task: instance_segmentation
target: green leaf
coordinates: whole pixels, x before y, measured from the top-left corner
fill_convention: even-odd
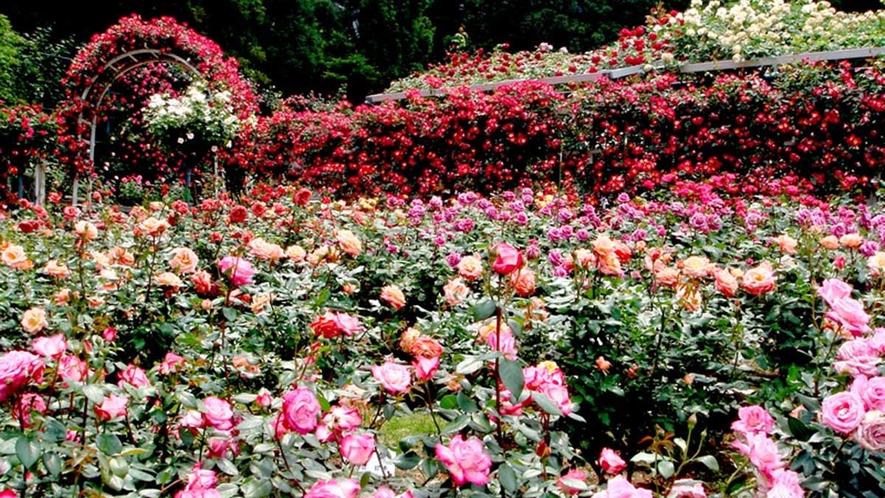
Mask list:
[[[505,491],[512,493],[516,490],[518,485],[515,470],[509,465],[504,462],[498,470],[498,477],[501,484]]]
[[[241,423],[237,426],[237,430],[242,431],[246,431],[255,429],[261,427],[265,422],[263,418],[258,416],[245,415]]]
[[[696,457],[696,461],[706,466],[710,470],[714,472],[719,472],[719,467],[718,462],[714,456],[710,455],[705,455],[697,458]]]
[[[478,408],[476,402],[468,396],[462,391],[459,391],[456,397],[457,407],[466,413],[470,413],[475,412]]]
[[[48,452],[43,454],[43,461],[44,465],[49,472],[53,477],[58,477],[62,471],[62,467],[63,463],[61,459],[58,454],[52,452]]]
[[[36,438],[24,436],[20,436],[17,440],[15,446],[16,454],[19,460],[26,469],[31,468],[40,456],[40,450],[41,450],[39,442]]]
[[[232,400],[238,403],[242,404],[247,405],[251,403],[257,399],[257,395],[248,393],[243,393],[233,396]]]
[[[269,495],[273,492],[273,486],[269,479],[259,479],[246,482],[241,488],[241,490],[245,498],[262,498]]]
[[[414,451],[408,451],[397,458],[394,462],[396,467],[402,470],[410,470],[417,466],[421,461],[421,457]]]
[[[477,371],[483,367],[483,360],[479,357],[473,356],[469,356],[457,364],[455,370],[457,374],[462,375],[469,375]]]
[[[229,307],[224,307],[222,311],[224,316],[227,321],[231,322],[235,321],[238,317],[238,313],[236,309]]]
[[[44,439],[48,441],[57,443],[65,440],[67,433],[67,427],[60,422],[52,418],[46,418],[44,421]]]
[[[462,414],[450,423],[442,428],[442,434],[448,434],[460,431],[465,427],[471,422],[471,418],[466,414]]]
[[[440,402],[440,408],[448,410],[454,409],[458,407],[458,403],[456,395],[446,395]]]
[[[553,415],[557,415],[561,416],[563,414],[559,408],[549,397],[542,393],[533,393],[533,398],[540,408],[547,413]]]
[[[809,427],[799,419],[791,416],[792,417],[788,417],[788,422],[789,430],[793,437],[801,441],[808,441],[815,433],[815,431]]]
[[[472,306],[471,311],[474,321],[480,321],[488,318],[495,314],[497,307],[497,303],[493,300],[489,299],[475,304]]]
[[[107,455],[111,456],[119,454],[122,451],[123,447],[122,443],[118,437],[114,434],[103,433],[98,435],[96,439],[98,449]]]
[[[225,474],[230,476],[234,476],[238,475],[238,469],[230,460],[226,459],[221,459],[216,462],[219,469]]]
[[[663,460],[658,463],[658,472],[664,479],[668,479],[673,476],[675,472],[675,468],[673,463],[668,460]]]
[[[87,398],[91,402],[95,404],[101,404],[104,400],[105,396],[103,391],[100,386],[96,385],[84,385],[82,389],[83,393]]]
[[[512,395],[511,401],[515,403],[520,397],[524,387],[525,381],[522,368],[518,362],[505,359],[501,359],[499,365],[499,373],[504,386],[509,390]]]

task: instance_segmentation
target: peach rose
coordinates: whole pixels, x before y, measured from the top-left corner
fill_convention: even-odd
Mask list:
[[[518,271],[511,274],[511,284],[518,295],[524,297],[528,297],[534,294],[536,285],[534,272],[527,268],[523,268]]]
[[[742,286],[744,290],[753,295],[761,295],[770,292],[774,290],[776,281],[771,264],[766,261],[756,267],[749,270],[744,273]]]
[[[286,250],[286,254],[293,262],[298,263],[303,262],[306,256],[306,251],[302,247],[297,245],[292,245],[294,246],[289,246]]]
[[[585,249],[578,249],[574,251],[573,261],[580,267],[585,269],[589,269],[595,267],[597,259],[596,255],[592,251]]]
[[[680,272],[675,268],[667,266],[664,266],[655,270],[655,280],[661,285],[668,287],[674,287],[678,284]]]
[[[174,256],[169,261],[169,265],[180,274],[191,273],[196,271],[199,259],[194,251],[185,247],[181,247],[173,249]]]
[[[258,314],[264,310],[265,306],[271,303],[273,299],[273,295],[269,293],[262,293],[254,295],[251,302],[250,307],[253,313]]]
[[[21,246],[14,244],[9,244],[0,254],[0,260],[8,266],[16,269],[25,270],[30,269],[33,263],[28,259],[24,250]]]
[[[114,246],[109,252],[109,256],[112,261],[116,264],[120,265],[129,266],[133,265],[135,261],[134,255],[128,250],[118,246]]]
[[[871,275],[875,277],[882,275],[882,270],[885,269],[885,252],[877,251],[874,255],[869,258],[868,257],[867,266],[870,271]]]
[[[85,240],[93,240],[97,237],[98,233],[97,227],[92,223],[87,221],[81,220],[76,223],[74,228],[76,233]]]
[[[158,285],[165,287],[170,287],[176,289],[182,286],[183,283],[179,277],[173,273],[169,272],[163,272],[158,274],[153,277],[153,282]]]
[[[408,327],[403,333],[399,345],[403,350],[408,352],[411,348],[415,341],[421,336],[421,332],[417,329],[412,327]]]
[[[270,243],[259,237],[251,240],[248,245],[252,254],[258,258],[263,260],[270,261],[281,259],[286,255],[282,247],[276,244]]]
[[[91,251],[88,257],[96,263],[96,267],[99,271],[104,267],[110,266],[111,262],[110,258],[103,253],[98,251]]]
[[[380,298],[397,310],[401,309],[405,304],[405,297],[403,292],[397,285],[386,285],[381,290]]]
[[[856,233],[849,233],[840,237],[839,241],[840,245],[846,248],[853,249],[857,249],[863,244],[864,240],[860,234]]]
[[[47,315],[43,308],[35,307],[27,310],[23,315],[21,322],[22,328],[27,332],[31,334],[35,334],[48,327]]]
[[[612,252],[601,255],[597,255],[597,268],[602,274],[616,276],[622,274],[621,261],[618,257],[616,252]]]
[[[445,299],[448,304],[453,307],[463,303],[465,298],[469,295],[469,288],[465,285],[461,279],[456,277],[448,282],[446,284],[443,288]]]
[[[458,271],[460,276],[468,280],[472,281],[482,276],[483,268],[482,261],[474,256],[464,256],[457,265]]]
[[[706,277],[710,274],[713,268],[708,258],[700,256],[692,256],[683,260],[679,265],[683,273],[690,278],[699,279]]]
[[[773,238],[773,242],[777,243],[782,252],[786,254],[796,254],[797,241],[793,238],[787,234],[783,234]]]
[[[823,238],[820,242],[823,247],[829,250],[836,250],[839,246],[839,239],[832,235]]]
[[[362,252],[362,244],[359,238],[352,232],[348,230],[340,230],[335,233],[335,237],[338,244],[342,251],[351,256],[356,257]]]
[[[734,297],[739,286],[738,280],[729,271],[716,269],[714,273],[716,281],[716,289],[727,297]]]
[[[169,226],[167,222],[159,220],[153,217],[148,217],[137,226],[136,235],[147,234],[156,237],[163,234]]]
[[[58,279],[62,279],[67,277],[71,275],[71,270],[67,266],[63,265],[59,265],[55,259],[51,259],[53,260],[49,260],[43,270],[43,272],[50,276]]]

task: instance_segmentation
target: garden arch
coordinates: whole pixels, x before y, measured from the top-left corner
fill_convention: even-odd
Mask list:
[[[59,138],[64,150],[64,160],[73,176],[72,204],[77,204],[79,185],[84,176],[88,176],[91,187],[95,152],[97,124],[107,95],[114,83],[132,71],[148,65],[162,63],[176,65],[194,79],[205,81],[209,87],[223,88],[231,93],[234,111],[241,120],[257,111],[257,99],[252,91],[251,84],[240,76],[238,63],[232,58],[225,57],[221,49],[215,42],[167,16],[147,21],[135,15],[122,19],[104,33],[96,36],[77,54],[69,68],[64,81],[68,99],[63,108]],[[45,189],[45,170],[38,173],[38,200],[42,200],[42,194]]]

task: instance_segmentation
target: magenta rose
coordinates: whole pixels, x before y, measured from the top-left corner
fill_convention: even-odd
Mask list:
[[[394,491],[389,488],[385,487],[381,487],[369,498],[414,498],[413,493],[409,490],[406,491],[400,494],[396,494]]]
[[[485,453],[482,441],[476,438],[471,438],[465,441],[460,434],[452,439],[448,446],[438,443],[435,448],[436,456],[448,469],[455,484],[460,487],[467,482],[481,486],[489,483],[489,474],[491,463],[489,455]]]
[[[842,434],[850,434],[856,429],[863,419],[866,412],[863,400],[857,395],[849,391],[845,391],[826,397],[822,404],[822,419],[823,423],[835,431]]]
[[[226,256],[219,261],[218,265],[222,272],[229,275],[234,286],[240,286],[254,283],[252,279],[255,271],[250,262],[238,256]]]
[[[219,431],[228,431],[232,429],[234,425],[233,420],[234,413],[229,402],[217,397],[208,397],[203,402],[206,410],[204,414],[207,423]]]
[[[95,407],[95,412],[100,419],[106,421],[118,417],[122,417],[126,415],[129,398],[118,396],[111,394],[104,398],[101,404]]]
[[[125,382],[136,388],[150,386],[150,382],[147,378],[145,371],[139,367],[133,365],[129,365],[126,370],[122,371],[119,375],[120,379],[117,386],[122,387]]]
[[[412,364],[415,369],[417,378],[422,381],[426,381],[432,379],[437,371],[439,366],[439,357],[428,358],[421,356],[412,361]]]
[[[613,450],[609,448],[603,448],[598,461],[604,472],[610,475],[614,475],[619,473],[626,468],[626,462]]]
[[[735,431],[744,434],[759,433],[770,434],[774,426],[774,420],[764,408],[755,404],[754,406],[740,407],[738,415],[739,419],[731,424],[731,428]]]
[[[282,419],[283,425],[289,430],[297,432],[302,435],[310,433],[317,427],[320,410],[320,406],[316,395],[308,388],[302,387],[287,393],[283,396]]]
[[[838,279],[828,279],[823,281],[821,285],[817,290],[817,294],[826,302],[828,306],[833,307],[836,300],[843,299],[850,297],[853,288],[848,284]]]
[[[411,374],[408,367],[389,361],[380,366],[376,365],[372,367],[372,374],[375,379],[379,381],[384,389],[392,394],[404,393],[408,391],[411,383]]]
[[[360,486],[357,480],[353,479],[347,479],[340,481],[332,479],[319,481],[312,486],[304,496],[304,498],[355,498],[360,490]]]
[[[32,379],[37,380],[41,380],[44,367],[43,360],[38,356],[26,351],[10,351],[0,356],[0,402],[4,401]]]
[[[341,438],[339,442],[339,448],[342,456],[345,460],[354,465],[366,465],[371,458],[372,454],[375,450],[375,441],[374,436],[367,434],[361,435],[349,434]]]
[[[32,344],[32,347],[37,354],[44,357],[58,359],[63,355],[67,347],[67,343],[63,334],[59,334],[49,337],[40,337],[34,340]]]
[[[862,399],[867,410],[874,410],[885,411],[885,377],[878,376],[871,378],[862,375],[855,378],[851,386],[850,391],[856,394]]]
[[[881,451],[885,450],[885,415],[878,410],[874,410],[867,413],[858,428],[854,436],[857,442],[864,448],[873,451]]]
[[[493,270],[497,273],[503,275],[508,275],[520,268],[523,263],[523,257],[520,251],[519,251],[509,244],[505,243],[499,243],[495,248],[496,257],[493,266]]]

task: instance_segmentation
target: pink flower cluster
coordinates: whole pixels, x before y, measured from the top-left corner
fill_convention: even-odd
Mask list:
[[[768,498],[800,498],[805,496],[805,492],[799,484],[799,474],[787,468],[787,463],[783,461],[776,444],[769,436],[774,427],[774,420],[768,412],[761,406],[749,406],[739,409],[738,420],[732,424],[732,428],[737,434],[739,439],[734,443],[734,447],[748,458],[756,469],[758,478],[758,486],[761,493]]]
[[[188,477],[188,482],[184,489],[175,494],[175,498],[221,498],[221,494],[215,487],[217,483],[216,473],[214,471],[202,469],[202,461],[193,466],[191,473]]]
[[[10,351],[0,356],[0,402],[4,401],[11,396],[15,394],[23,387],[31,381],[42,382],[42,373],[44,369],[44,364],[41,358],[29,352],[23,351]]]
[[[523,373],[525,380],[525,389],[531,391],[545,395],[557,406],[564,415],[569,415],[572,410],[571,401],[562,371],[553,361],[544,361],[534,366],[530,366],[523,369]]]
[[[468,482],[480,486],[487,484],[490,478],[491,458],[485,451],[483,442],[475,437],[464,440],[460,434],[453,437],[448,446],[438,443],[435,448],[436,457],[446,466],[455,484],[461,486]]]

